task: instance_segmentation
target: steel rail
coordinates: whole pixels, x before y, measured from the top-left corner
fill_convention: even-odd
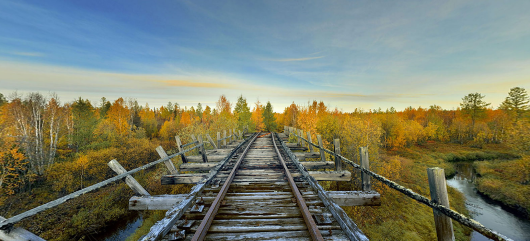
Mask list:
[[[200,241],[204,240],[208,230],[212,224],[213,220],[219,209],[220,205],[226,194],[235,176],[237,170],[242,161],[253,143],[258,136],[259,135],[255,135],[238,159],[232,170],[212,204],[192,238],[192,241]]]
[[[298,205],[302,212],[303,217],[306,224],[309,232],[313,240],[323,241],[324,240],[319,230],[308,209],[307,205],[304,200],[299,190],[296,185],[292,176],[275,142],[274,134],[271,134],[273,143],[277,154],[281,163],[282,164],[290,186],[295,197]]]

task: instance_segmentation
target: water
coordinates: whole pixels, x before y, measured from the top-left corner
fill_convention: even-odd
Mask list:
[[[131,214],[112,225],[108,226],[104,232],[89,238],[89,240],[93,240],[116,241],[121,241],[126,239],[136,231],[136,229],[140,227],[143,222],[143,218],[142,215],[135,214]]]
[[[519,216],[502,207],[499,203],[492,200],[485,196],[478,193],[474,186],[476,176],[471,163],[467,162],[468,163],[456,163],[455,167],[458,173],[452,178],[446,181],[448,185],[457,189],[465,195],[466,199],[466,206],[470,211],[471,217],[479,222],[486,227],[496,231],[514,240],[530,240],[530,220],[526,219],[525,217]],[[490,240],[477,232],[472,232],[472,241]]]

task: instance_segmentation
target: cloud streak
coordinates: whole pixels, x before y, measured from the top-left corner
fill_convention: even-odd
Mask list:
[[[313,60],[316,59],[322,58],[325,56],[318,56],[316,57],[295,58],[291,58],[275,59],[263,59],[263,60],[279,62],[286,62],[303,61]]]

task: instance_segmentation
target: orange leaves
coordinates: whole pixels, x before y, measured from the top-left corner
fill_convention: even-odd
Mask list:
[[[122,136],[128,133],[130,126],[128,122],[129,112],[129,110],[125,105],[123,98],[118,98],[112,105],[107,113],[107,118],[114,127],[116,132],[119,136]]]
[[[265,130],[265,125],[263,122],[263,106],[258,100],[255,104],[255,106],[253,109],[251,116],[251,120],[255,126],[255,130],[259,132]]]

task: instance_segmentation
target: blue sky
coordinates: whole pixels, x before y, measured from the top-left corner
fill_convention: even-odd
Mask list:
[[[225,94],[233,103],[241,93],[250,103],[270,101],[278,112],[291,103],[304,104],[311,100],[323,101],[331,107],[349,111],[359,108],[365,109],[394,107],[398,109],[436,104],[448,109],[456,108],[462,97],[475,91],[486,95],[486,101],[497,107],[512,87],[530,88],[530,1],[198,1],[22,1],[0,0],[0,93],[7,95],[15,91],[23,94],[28,92],[57,93],[63,102],[69,102],[80,96],[96,102],[102,97],[113,100],[119,97],[135,98],[142,104],[148,102],[151,107],[165,105],[168,101],[177,102],[182,106],[195,106],[199,103],[214,106],[220,95]]]

